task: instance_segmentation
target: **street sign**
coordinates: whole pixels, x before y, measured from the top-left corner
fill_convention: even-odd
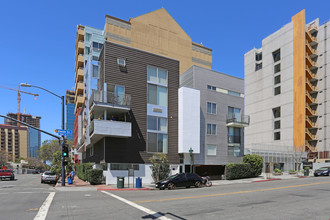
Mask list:
[[[72,134],[72,131],[70,130],[56,129],[55,128],[54,132],[59,134],[60,135],[65,135]]]

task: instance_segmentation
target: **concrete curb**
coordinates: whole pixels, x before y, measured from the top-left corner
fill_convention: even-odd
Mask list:
[[[99,189],[96,190],[99,191],[140,191],[153,190],[153,188],[124,188],[108,189],[103,189],[99,188]]]
[[[251,183],[262,182],[272,181],[279,180],[283,180],[280,178],[274,178],[274,179],[260,180],[255,181],[251,181]]]

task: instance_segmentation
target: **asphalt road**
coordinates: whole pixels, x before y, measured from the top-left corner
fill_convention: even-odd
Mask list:
[[[86,219],[180,219],[280,219],[330,219],[330,177],[316,177],[244,184],[239,184],[215,186],[208,188],[197,188],[169,190],[129,191],[109,191],[105,192],[95,191],[57,191],[50,185],[40,184],[40,175],[19,175],[16,181],[6,181],[0,182],[0,219],[34,219],[38,212],[43,210],[42,205],[50,194],[55,192],[53,200],[49,203],[49,207],[46,219],[77,219],[81,220]]]

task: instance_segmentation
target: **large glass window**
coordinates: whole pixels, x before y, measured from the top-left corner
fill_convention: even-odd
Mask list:
[[[276,118],[282,117],[281,116],[281,108],[279,107],[274,108],[272,109],[273,113],[273,117]]]
[[[168,71],[164,69],[159,68],[151,66],[148,66],[147,68],[148,82],[165,85],[169,84],[168,83]]]
[[[208,144],[207,145],[207,155],[210,156],[215,156],[216,154],[216,145]]]
[[[92,65],[93,70],[92,71],[93,74],[91,75],[95,78],[98,78],[99,76],[99,67],[96,65]]]
[[[147,128],[148,130],[152,130],[156,131],[167,132],[167,118],[158,117],[154,116],[148,116],[147,121],[148,119]]]
[[[230,107],[229,105],[228,110],[228,117],[232,119],[240,119],[241,117],[241,111],[240,113],[241,109],[240,108]]]
[[[92,35],[90,33],[86,33],[85,37],[86,37],[85,39],[88,43],[90,40]]]
[[[101,50],[103,46],[103,44],[97,42],[93,42],[92,44],[94,52],[95,51],[101,51]]]
[[[241,132],[240,128],[232,127],[228,127],[228,143],[241,143]]]
[[[274,62],[276,62],[280,60],[281,58],[281,56],[280,49],[277,50],[272,53],[273,55]]]
[[[167,82],[168,74],[167,70],[162,69],[151,66],[148,66],[147,68],[148,74],[147,72],[148,90],[148,103],[151,104],[159,105],[163,106],[167,106],[168,101]]]
[[[228,146],[228,156],[232,156],[239,157],[240,155],[240,147],[238,146]]]
[[[207,113],[210,114],[216,114],[216,103],[207,102]]]
[[[207,135],[216,135],[216,124],[207,124]]]
[[[148,132],[148,147],[147,151],[151,153],[156,153],[158,152],[163,153],[167,153],[167,149],[168,143],[167,138],[167,134],[158,133],[154,133]]]

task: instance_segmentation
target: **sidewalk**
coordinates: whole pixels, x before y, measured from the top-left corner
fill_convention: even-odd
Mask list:
[[[66,180],[65,188],[61,186],[61,182],[59,181],[54,188],[59,191],[121,191],[144,190],[151,190],[155,189],[155,184],[148,184],[142,183],[142,188],[133,188],[132,184],[129,185],[129,188],[126,182],[123,188],[117,188],[117,185],[104,185],[106,184],[98,185],[91,185],[87,182],[80,179],[76,176],[72,184],[68,185]],[[304,178],[303,174],[299,173],[300,174],[291,175],[287,173],[283,173],[283,175],[275,176],[271,174],[267,174],[262,173],[259,177],[251,178],[232,180],[212,180],[213,187],[214,186],[227,185],[231,184],[252,183],[264,182],[269,181],[273,181],[291,179],[300,178]]]

